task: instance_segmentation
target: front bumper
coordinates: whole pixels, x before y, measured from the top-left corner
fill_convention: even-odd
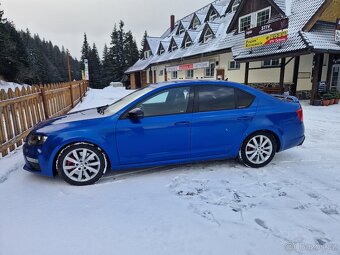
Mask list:
[[[48,162],[49,158],[44,155],[42,146],[36,146],[28,145],[26,142],[23,147],[23,151],[25,162],[25,166],[22,168],[25,170],[34,173],[46,176],[53,177],[53,169],[50,169],[50,167],[48,167]]]

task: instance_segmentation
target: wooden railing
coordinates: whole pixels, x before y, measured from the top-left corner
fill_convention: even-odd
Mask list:
[[[22,89],[16,88],[15,90],[9,89],[7,93],[3,90],[0,91],[0,156],[4,157],[10,152],[23,144],[23,140],[29,133],[35,125],[42,121],[52,117],[56,117],[65,114],[78,104],[84,97],[88,88],[88,81],[76,81],[67,83],[51,84],[40,86],[23,87]]]

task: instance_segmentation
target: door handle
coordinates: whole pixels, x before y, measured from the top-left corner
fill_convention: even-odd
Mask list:
[[[176,122],[175,125],[176,126],[186,126],[190,124],[190,122],[188,121],[184,121],[180,122]]]
[[[243,116],[238,118],[236,119],[238,120],[250,120],[254,118],[251,116]]]

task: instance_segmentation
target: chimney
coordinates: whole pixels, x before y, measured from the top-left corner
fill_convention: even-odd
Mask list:
[[[175,28],[175,15],[171,15],[170,18],[170,27],[171,33]]]

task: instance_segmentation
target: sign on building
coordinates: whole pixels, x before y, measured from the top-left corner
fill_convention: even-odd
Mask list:
[[[338,43],[340,43],[340,18],[338,18],[336,22],[335,37],[335,41]]]
[[[245,47],[248,48],[253,48],[271,44],[282,43],[288,40],[288,31],[289,19],[287,18],[285,19],[276,21],[269,24],[253,28],[247,30],[245,34]]]
[[[185,64],[177,66],[173,66],[169,67],[166,68],[167,72],[183,71],[188,70],[200,69],[204,68],[208,68],[210,64],[208,60],[207,62],[202,62],[190,64]]]

